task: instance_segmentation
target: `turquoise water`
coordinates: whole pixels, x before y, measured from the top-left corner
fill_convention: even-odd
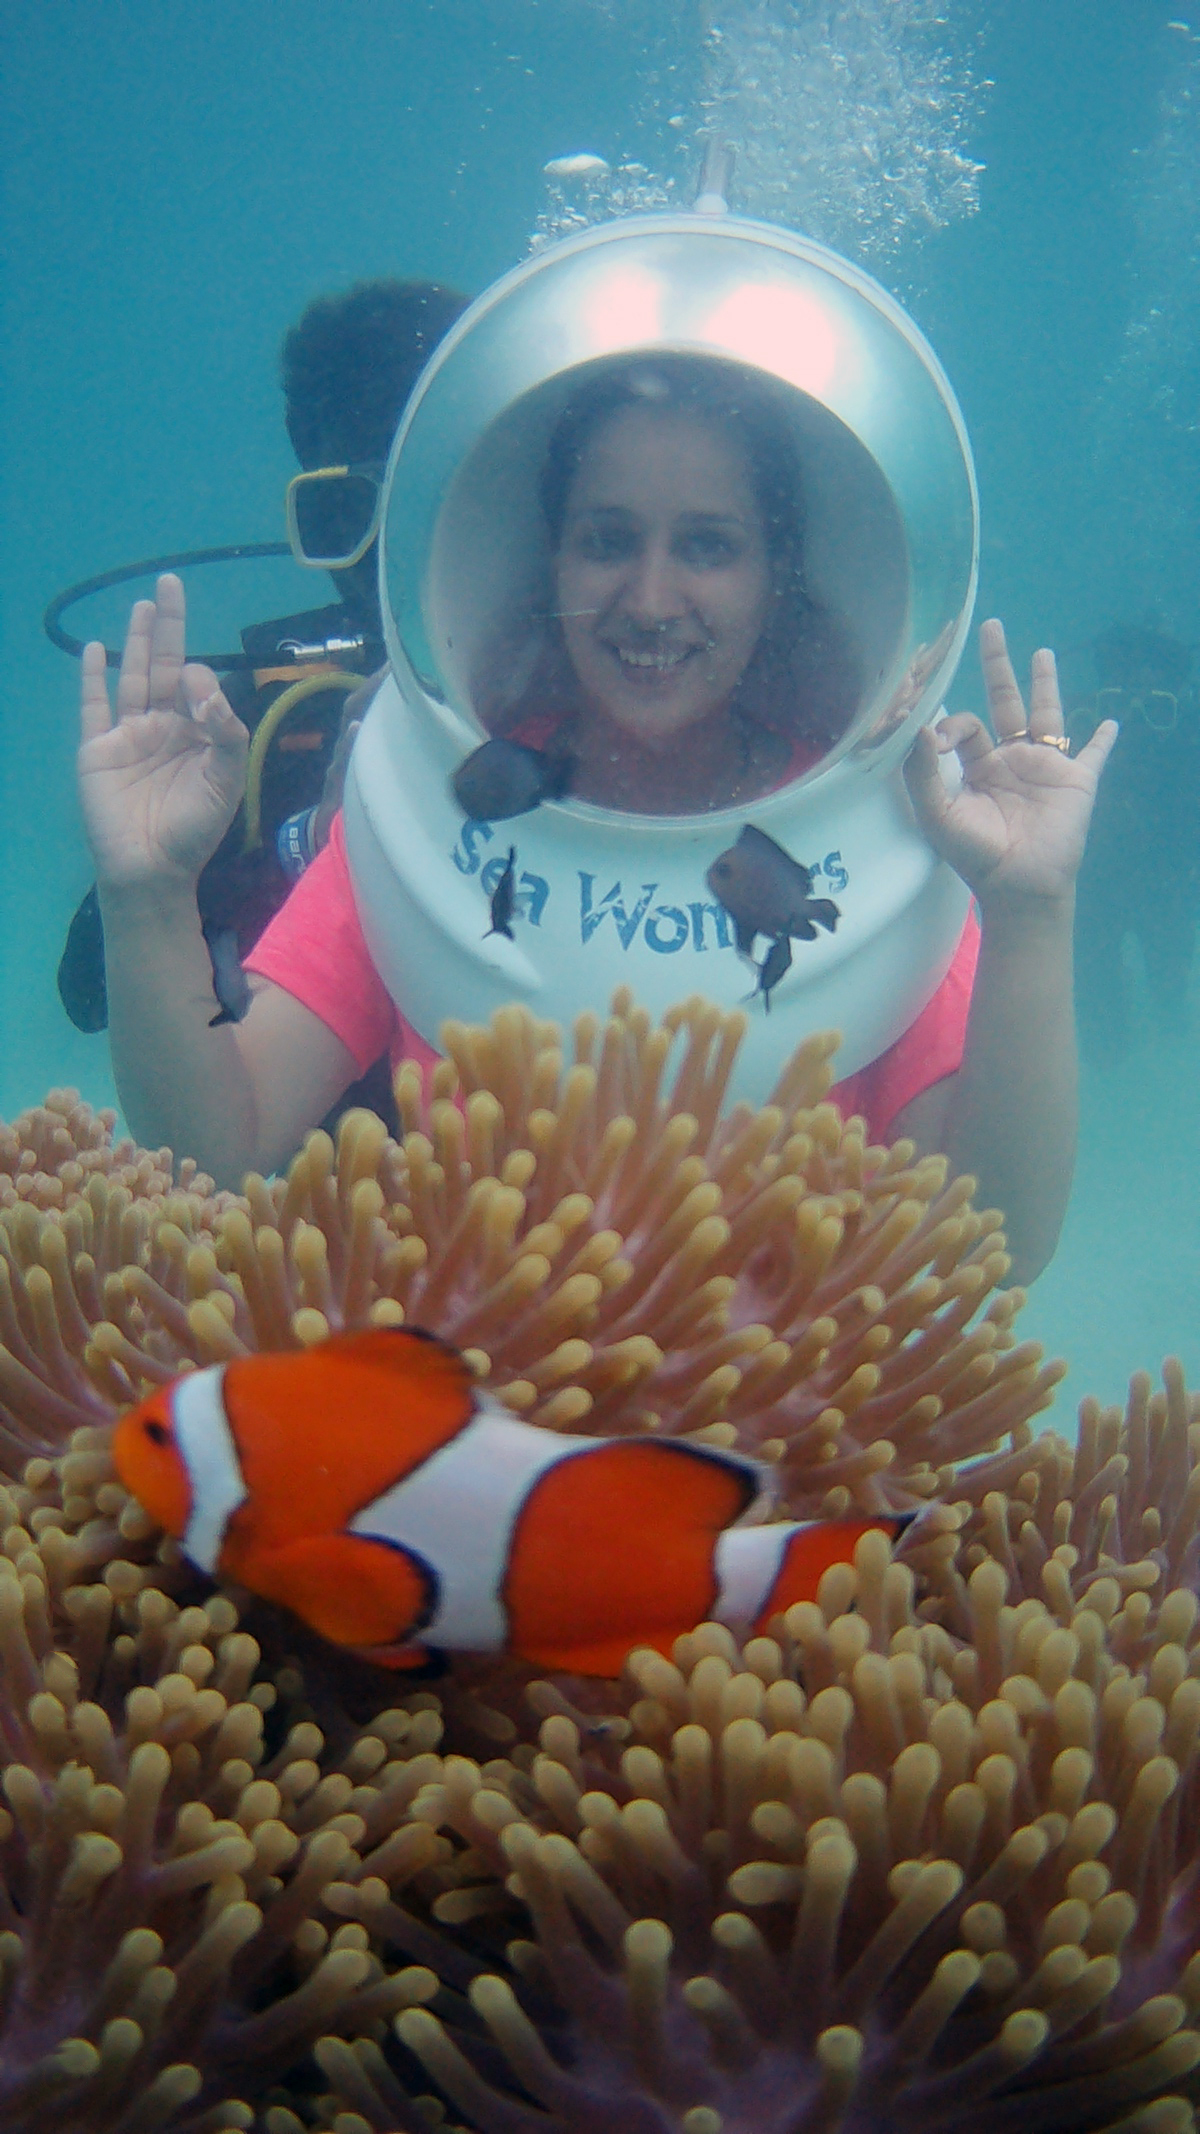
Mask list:
[[[54,1084],[75,1083],[97,1103],[112,1098],[104,1040],[76,1033],[57,1002],[54,971],[68,919],[91,875],[72,794],[75,668],[40,635],[43,605],[67,581],[158,550],[278,537],[289,458],[274,373],[281,334],[313,295],[373,275],[429,276],[474,292],[520,258],[546,198],[544,162],[584,148],[669,169],[669,116],[692,124],[707,83],[702,14],[731,38],[748,24],[785,33],[831,159],[871,133],[872,109],[837,87],[813,24],[837,17],[868,58],[911,8],[659,7],[646,0],[338,0],[130,0],[109,7],[45,0],[16,24],[4,94],[9,259],[2,595],[5,696],[3,925],[0,929],[0,1114],[10,1115]],[[950,1],[926,41],[950,69],[880,140],[892,171],[916,170],[964,72],[995,82],[963,102],[964,145],[982,165],[978,208],[918,243],[904,219],[866,260],[910,304],[961,396],[978,461],[985,519],[980,613],[1002,614],[1019,661],[1049,641],[1084,685],[1088,639],[1156,604],[1169,630],[1199,640],[1196,484],[1200,126],[1189,105],[1199,47],[1146,0],[1011,0],[980,13]],[[1079,1180],[1059,1259],[1037,1287],[1024,1324],[1072,1361],[1071,1391],[1116,1395],[1129,1371],[1176,1349],[1198,1377],[1195,1047],[1146,1040],[1119,1071],[1088,1074]],[[195,592],[194,629],[207,642],[231,641],[238,625],[327,597],[290,565],[216,574]],[[1154,896],[1154,853],[1130,853],[1130,896]],[[79,615],[87,628],[118,629],[123,595]],[[970,659],[951,701],[977,708],[981,687]],[[754,153],[775,153],[767,121]]]

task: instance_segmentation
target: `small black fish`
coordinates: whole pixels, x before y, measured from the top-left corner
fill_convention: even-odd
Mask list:
[[[236,929],[211,927],[206,923],[203,929],[212,969],[213,990],[219,1006],[218,1012],[209,1021],[209,1027],[240,1022],[248,1011],[251,1000],[250,986],[241,963]]]
[[[490,904],[491,923],[484,939],[492,934],[501,934],[510,940],[514,939],[511,924],[516,905],[516,882],[515,871],[516,845],[510,846],[505,866],[492,894]]]
[[[791,943],[788,933],[782,932],[775,939],[762,963],[758,968],[759,978],[757,990],[762,993],[765,1011],[770,1012],[771,994],[776,985],[780,982],[792,965]]]
[[[97,890],[94,885],[81,902],[73,917],[57,973],[58,991],[64,1008],[77,1028],[90,1034],[105,1030],[108,1020],[104,937]]]
[[[738,953],[750,955],[756,935],[768,935],[778,948],[781,937],[814,940],[817,925],[832,933],[841,914],[838,905],[828,898],[812,898],[812,871],[794,859],[768,835],[750,824],[745,824],[736,843],[717,857],[705,876],[711,892],[733,920]],[[771,983],[776,983],[788,966],[784,963]]]
[[[492,822],[507,819],[532,810],[545,800],[560,798],[568,790],[574,769],[574,758],[565,752],[552,754],[507,739],[492,739],[482,744],[458,767],[451,782],[456,801],[470,821]]]

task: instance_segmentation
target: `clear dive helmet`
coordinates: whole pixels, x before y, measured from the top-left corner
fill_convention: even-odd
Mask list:
[[[966,917],[967,891],[916,830],[899,771],[916,729],[936,715],[968,630],[977,573],[978,510],[970,448],[952,391],[929,345],[898,304],[866,274],[822,246],[767,224],[695,212],[614,221],[544,250],[486,291],[451,329],[416,388],[391,452],[382,501],[381,598],[391,668],[356,742],[346,790],[345,823],[352,877],[371,954],[403,1014],[433,1045],[445,1017],[483,1019],[514,998],[561,1022],[604,1005],[622,982],[653,1012],[698,991],[727,1007],[746,1002],[752,981],[708,871],[750,821],[810,872],[813,896],[837,903],[837,930],[793,942],[792,962],[769,999],[754,996],[734,1092],[760,1102],[792,1047],[815,1028],[842,1029],[842,1074],[876,1058],[912,1021],[944,977]],[[512,820],[467,820],[451,792],[454,772],[489,736],[480,679],[525,618],[545,613],[552,560],[542,492],[547,456],[566,409],[594,379],[655,359],[736,381],[779,428],[802,488],[804,588],[815,610],[833,621],[850,678],[815,750],[801,751],[771,791],[688,815],[606,808],[565,793]],[[489,931],[489,902],[514,847],[512,938]]]

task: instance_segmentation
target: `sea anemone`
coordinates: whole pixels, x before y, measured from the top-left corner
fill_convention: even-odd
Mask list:
[[[944,1536],[941,1589],[925,1591],[876,1533],[803,1604],[744,1649],[711,1623],[679,1640],[673,1661],[639,1651],[601,1710],[579,1711],[560,1682],[530,1687],[531,1731],[480,1762],[442,1739],[437,1696],[424,1688],[326,1748],[292,1668],[267,1679],[226,1595],[181,1607],[153,1582],[164,1569],[112,1554],[96,1580],[97,1518],[81,1528],[89,1439],[5,1491],[0,1582],[3,1747],[0,2124],[70,2134],[218,2134],[254,2123],[265,2134],[419,2134],[437,2125],[501,2134],[892,2134],[912,2121],[944,2134],[1184,2134],[1200,2087],[1200,1605],[1174,1573],[1196,1544],[1196,1429],[1175,1371],[1157,1395],[1138,1383],[1125,1418],[1093,1417],[1073,1455],[1062,1444]],[[1117,1518],[1092,1489],[1108,1431],[1133,1448]],[[1049,1547],[1036,1577],[1029,1521]]]
[[[1200,2090],[1200,1540],[1200,1441],[1180,1373],[1134,1385],[1125,1415],[1085,1404],[1077,1447],[1029,1428],[1059,1375],[1017,1339],[999,1221],[906,1144],[878,1150],[826,1103],[831,1042],[806,1045],[763,1110],[722,1109],[739,1023],[696,1001],[655,1027],[621,996],[607,1022],[581,1021],[568,1064],[558,1031],[513,1008],[484,1031],[453,1027],[431,1082],[400,1072],[401,1143],[366,1113],[309,1139],[286,1179],[224,1196],[194,1170],[112,1140],[112,1124],[61,1092],[0,1137],[0,1673],[0,2120],[7,2133],[301,2134],[876,2134],[1185,2134]],[[313,1342],[332,1328],[404,1320],[447,1334],[516,1411],[551,1429],[694,1432],[759,1453],[794,1511],[925,1507],[897,1562],[876,1532],[819,1592],[742,1650],[714,1624],[689,1632],[670,1660],[642,1651],[585,1712],[570,1682],[531,1684],[523,1730],[460,1688],[376,1691],[379,1716],[319,1727],[285,1643],[266,1666],[231,1597],[204,1590],[112,1479],[110,1417],[188,1363]]]
[[[506,1922],[515,1936],[455,2012],[412,2007],[395,2022],[396,2036],[479,2134],[890,2134],[909,2126],[953,2134],[1178,2134],[1193,2127],[1200,2075],[1200,1609],[1193,1591],[1112,1557],[1072,1601],[1073,1546],[1062,1544],[1037,1599],[986,1553],[966,1578],[964,1639],[925,1618],[911,1574],[873,1533],[808,1603],[742,1650],[712,1623],[678,1641],[674,1664],[649,1651],[630,1656],[626,1695],[607,1719],[572,1712],[552,1684],[535,1685],[540,1753],[486,1766],[448,1756],[437,1811],[491,1876],[435,1903],[435,1917]],[[379,2131],[395,2124],[396,2076],[374,2044],[328,2043],[320,2055],[341,2104]],[[328,1889],[329,1908],[387,1938],[388,1893],[361,1876]],[[1175,1431],[1170,1397],[1148,1404],[1140,1388],[1132,1405],[1158,1454]],[[1085,1453],[1054,1510],[1073,1514],[1091,1481]]]
[[[102,1581],[79,1582],[91,1568],[49,1479],[35,1474],[35,1489],[20,1484],[3,1491],[4,1543],[0,1563],[0,1790],[0,2123],[8,2134],[158,2134],[216,2134],[254,2124],[254,2105],[318,2038],[343,2028],[355,2038],[437,1991],[437,1978],[421,1965],[382,1966],[362,1928],[332,1921],[321,1901],[331,1880],[375,1866],[398,1887],[452,1849],[427,1823],[410,1825],[410,1804],[440,1767],[441,1721],[432,1698],[381,1713],[332,1755],[311,1720],[289,1723],[278,1686],[261,1675],[258,1648],[224,1595],[181,1609],[132,1562],[111,1556]]]
[[[619,995],[607,1022],[581,1017],[567,1063],[560,1030],[512,1007],[485,1029],[449,1026],[446,1059],[426,1084],[411,1066],[396,1081],[405,1137],[395,1144],[373,1114],[350,1113],[336,1139],[312,1133],[284,1181],[247,1178],[244,1198],[213,1194],[210,1181],[127,1145],[111,1150],[104,1126],[69,1092],[19,1121],[2,1149],[11,1205],[0,1205],[0,1422],[12,1470],[31,1453],[52,1454],[78,1424],[96,1424],[188,1363],[308,1343],[334,1328],[407,1318],[455,1341],[510,1407],[549,1428],[703,1433],[773,1462],[783,1503],[797,1512],[879,1510],[944,1495],[955,1467],[990,1452],[963,1488],[1002,1487],[1024,1462],[1030,1417],[1047,1404],[1060,1371],[1011,1332],[1021,1293],[997,1289],[1008,1269],[997,1215],[972,1209],[970,1180],[947,1181],[944,1160],[866,1145],[862,1125],[825,1102],[834,1040],[815,1039],[796,1054],[766,1107],[721,1109],[743,1022],[695,1000],[657,1026]]]

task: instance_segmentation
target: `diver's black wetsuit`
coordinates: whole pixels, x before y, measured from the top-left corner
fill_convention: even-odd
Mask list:
[[[244,809],[241,805],[223,840],[198,877],[197,904],[213,963],[215,996],[227,1005],[228,973],[247,954],[287,896],[294,882],[278,855],[277,836],[282,824],[319,801],[349,702],[345,689],[334,686],[305,697],[273,738],[263,761],[260,796],[261,838],[248,852]],[[226,698],[253,736],[272,703],[288,686],[316,669],[282,648],[289,642],[315,646],[359,636],[362,626],[347,607],[339,604],[252,626],[242,632],[243,649],[254,664],[223,677]],[[94,886],[81,902],[73,918],[57,973],[59,995],[71,1020],[84,1032],[99,1032],[107,1027],[103,929]],[[390,1071],[384,1058],[348,1090],[336,1111],[364,1103],[394,1124]],[[343,673],[370,676],[384,661],[382,641],[368,639],[358,651],[325,662]]]

